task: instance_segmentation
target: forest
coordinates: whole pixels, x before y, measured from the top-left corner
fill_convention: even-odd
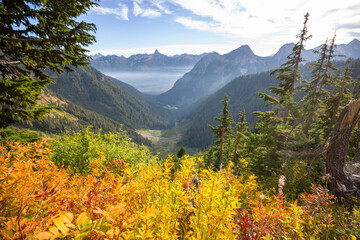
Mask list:
[[[230,110],[230,97],[225,94],[211,130],[215,140],[214,144],[193,156],[187,155],[185,147],[164,159],[152,153],[147,147],[134,142],[125,130],[144,125],[161,128],[171,125],[166,116],[168,112],[160,112],[145,100],[123,92],[112,82],[93,69],[87,69],[88,58],[83,47],[95,40],[90,33],[96,26],[75,20],[78,16],[87,12],[96,3],[89,0],[49,1],[36,1],[29,5],[8,1],[0,3],[1,42],[0,115],[0,238],[7,239],[360,239],[359,173],[360,165],[360,101],[359,60],[350,59],[334,64],[335,35],[314,52],[319,56],[316,61],[305,65],[301,54],[307,41],[311,40],[307,27],[309,13],[304,16],[304,22],[296,43],[286,62],[273,71],[252,77],[267,76],[271,83],[264,92],[257,92],[258,100],[251,97],[249,101],[264,101],[268,107],[256,110],[252,125],[247,122],[249,114],[243,110],[238,112],[238,119],[234,120]],[[45,87],[54,81],[69,81],[68,74],[58,75],[64,71],[73,71],[76,66],[84,68],[75,69],[74,82],[79,84],[69,91],[56,84]],[[52,134],[39,135],[35,132],[15,129],[15,124],[43,129],[51,129]],[[310,68],[305,79],[300,71],[305,66]],[[97,85],[95,94],[90,92],[89,84]],[[61,91],[72,99],[56,97]],[[146,141],[134,133],[129,133],[139,141]],[[84,85],[81,75],[91,80]],[[31,17],[39,19],[37,25],[30,21]],[[102,102],[101,97],[107,95],[109,102]],[[96,123],[96,127],[87,127],[87,123]],[[64,131],[63,125],[71,126],[70,130]],[[62,11],[65,3],[70,11]],[[149,119],[141,119],[144,113]]]

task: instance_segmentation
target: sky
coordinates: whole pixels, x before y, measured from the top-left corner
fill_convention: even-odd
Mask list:
[[[95,23],[97,27],[96,37],[98,41],[88,48],[91,54],[100,53],[104,55],[112,54],[128,56],[139,53],[153,53],[156,49],[165,55],[173,55],[185,53],[196,54],[213,51],[223,54],[246,44],[259,56],[274,55],[283,44],[291,42],[297,42],[296,36],[302,28],[305,14],[309,12],[308,32],[313,36],[306,44],[307,50],[323,43],[328,38],[332,38],[336,31],[336,44],[347,43],[356,38],[360,39],[360,0],[354,0],[201,0],[100,0],[99,6],[93,8],[80,19],[89,22]]]

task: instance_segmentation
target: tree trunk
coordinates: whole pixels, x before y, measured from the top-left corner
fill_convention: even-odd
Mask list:
[[[358,99],[350,102],[345,108],[341,114],[331,135],[330,143],[327,151],[326,168],[326,172],[329,176],[330,183],[330,188],[341,203],[350,198],[351,196],[360,197],[360,191],[354,184],[344,171],[347,154],[348,152],[350,136],[356,124],[359,119],[360,105],[360,99]]]
[[[360,163],[360,136],[358,136],[358,140],[357,142],[356,149],[354,157],[354,162]]]

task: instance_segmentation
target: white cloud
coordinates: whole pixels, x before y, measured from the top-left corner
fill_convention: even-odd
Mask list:
[[[139,6],[138,1],[135,1],[133,5],[133,12],[135,16],[139,16],[151,18],[156,18],[161,16],[161,13],[158,11],[154,9],[143,9]]]
[[[211,30],[213,26],[211,25],[214,25],[210,23],[205,21],[193,20],[192,18],[188,17],[177,17],[176,19],[175,17],[175,22],[179,23],[191,29],[194,29],[207,31]]]
[[[97,13],[95,14],[104,15],[115,15],[118,19],[123,20],[129,20],[128,15],[128,7],[125,5],[119,4],[117,5],[121,8],[112,8],[102,7],[98,6],[91,9],[91,11]]]
[[[171,11],[163,6],[163,2],[161,1],[154,1],[152,4],[156,7],[162,12],[166,14],[172,14],[172,11]]]
[[[309,33],[313,35],[313,39],[308,42],[308,47],[313,47],[320,44],[328,37],[332,37],[335,30],[337,31],[337,42],[347,42],[353,38],[355,33],[360,33],[360,29],[359,25],[360,21],[360,5],[357,0],[330,1],[326,0],[319,0],[315,1],[305,0],[275,0],[269,1],[256,0],[166,0],[166,2],[176,5],[192,13],[187,16],[175,16],[173,20],[189,28],[212,32],[225,35],[237,40],[243,44],[250,44],[255,51],[263,52],[265,54],[271,54],[276,49],[286,42],[296,41],[295,37],[302,27],[303,21],[303,16],[306,12],[310,12],[310,18],[308,26]],[[196,19],[210,19],[208,21]]]

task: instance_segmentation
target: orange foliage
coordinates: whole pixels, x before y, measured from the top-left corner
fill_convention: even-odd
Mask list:
[[[219,172],[199,168],[203,159],[185,157],[180,170],[173,173],[173,165],[171,157],[163,163],[153,161],[141,164],[135,168],[122,159],[105,159],[103,153],[89,164],[90,175],[74,175],[70,169],[59,169],[50,159],[51,150],[47,145],[48,138],[43,141],[26,145],[11,143],[0,147],[0,238],[9,239],[53,239],[65,237],[71,239],[283,239],[331,238],[335,236],[343,236],[354,239],[358,234],[360,215],[356,210],[350,213],[340,208],[334,208],[332,198],[325,189],[314,185],[312,194],[301,195],[301,204],[287,202],[282,194],[267,197],[261,192],[254,176],[238,177],[233,174],[230,166]]]

